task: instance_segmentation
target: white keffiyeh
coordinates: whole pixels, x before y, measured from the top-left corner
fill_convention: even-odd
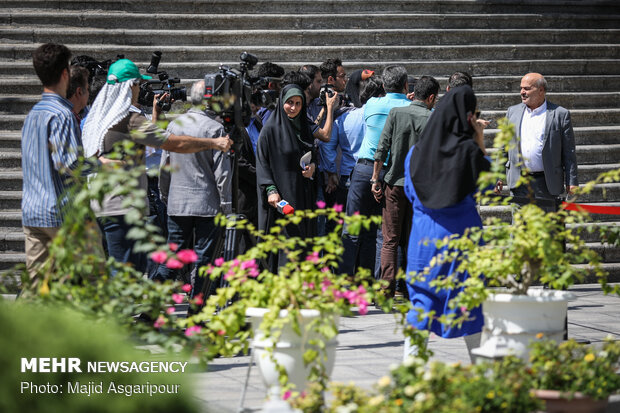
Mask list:
[[[88,157],[102,154],[104,145],[104,138],[108,130],[113,126],[120,122],[129,112],[132,101],[132,93],[131,86],[135,81],[131,80],[126,82],[112,84],[106,83],[97,96],[86,118],[85,126],[83,127],[82,138],[85,156]]]

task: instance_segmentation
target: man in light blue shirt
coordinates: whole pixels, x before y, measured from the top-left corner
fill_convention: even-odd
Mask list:
[[[70,78],[69,62],[71,54],[67,46],[50,43],[38,47],[33,54],[33,64],[36,72],[43,85],[43,94],[40,102],[35,105],[26,118],[22,131],[22,156],[23,180],[22,223],[25,236],[26,265],[31,278],[36,275],[37,268],[49,256],[48,245],[56,235],[63,220],[61,208],[68,200],[63,197],[68,185],[67,180],[70,170],[76,167],[80,148],[82,144],[78,121],[72,112],[73,104],[66,99]]]
[[[352,215],[357,212],[363,215],[378,215],[381,211],[381,205],[375,200],[371,191],[374,157],[382,130],[390,110],[395,107],[407,106],[411,104],[406,95],[408,88],[407,73],[405,68],[401,66],[387,66],[382,73],[383,86],[387,95],[369,99],[364,107],[364,118],[366,130],[358,155],[358,160],[352,172],[346,207],[347,215]],[[345,227],[343,234],[343,241],[345,249],[341,271],[353,276],[358,265],[373,271],[375,268],[375,260],[377,244],[376,228],[371,227],[369,231],[362,230],[358,237],[350,235]]]

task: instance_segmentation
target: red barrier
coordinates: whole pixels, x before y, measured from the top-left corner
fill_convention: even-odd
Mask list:
[[[590,213],[598,214],[613,215],[620,215],[620,207],[612,206],[603,206],[572,203],[562,202],[562,208],[573,211],[586,211]]]

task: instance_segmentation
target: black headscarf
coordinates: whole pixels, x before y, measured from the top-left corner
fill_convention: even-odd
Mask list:
[[[259,228],[264,230],[270,228],[279,213],[267,203],[266,189],[274,184],[282,199],[288,202],[296,210],[313,209],[315,201],[314,181],[303,177],[299,159],[310,150],[314,153],[314,140],[309,122],[306,115],[307,109],[303,90],[296,85],[290,84],[282,89],[277,107],[264,126],[259,136],[257,144],[257,159],[256,168],[259,203]],[[302,97],[302,108],[297,117],[293,119],[289,118],[284,110],[285,96],[291,96],[291,92]],[[310,229],[303,228],[303,221],[299,228],[301,236],[311,236]]]
[[[429,120],[412,154],[410,170],[412,183],[421,202],[426,208],[439,209],[454,205],[476,190],[478,176],[481,171],[488,170],[490,166],[482,151],[474,140],[475,131],[468,122],[468,113],[474,114],[476,107],[476,97],[470,86],[461,86],[450,90],[441,100]]]

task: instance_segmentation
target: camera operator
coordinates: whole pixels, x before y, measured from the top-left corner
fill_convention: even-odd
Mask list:
[[[176,135],[161,129],[155,123],[160,113],[155,104],[153,108],[153,118],[151,123],[141,114],[130,110],[131,106],[136,106],[139,95],[139,85],[141,80],[150,79],[150,76],[141,75],[136,65],[128,59],[121,59],[110,65],[106,83],[99,93],[92,106],[84,126],[83,137],[84,152],[87,157],[98,156],[104,162],[106,155],[112,151],[115,143],[124,140],[130,140],[142,146],[160,147],[170,152],[191,153],[212,149],[228,151],[232,143],[227,136],[209,139],[200,138],[184,135]],[[109,254],[120,262],[131,262],[138,271],[144,271],[146,267],[145,255],[133,252],[134,241],[126,238],[130,228],[125,222],[124,217],[131,209],[122,206],[123,201],[122,196],[106,195],[101,204],[95,202],[92,207],[100,221],[106,240]],[[140,179],[140,187],[147,191],[147,177],[144,173]],[[144,163],[144,151],[137,162]]]
[[[271,101],[275,103],[280,92],[281,88],[281,81],[276,79],[281,79],[285,72],[284,68],[276,64],[269,62],[265,62],[258,67],[257,76],[260,78],[268,79],[266,90],[272,97]],[[263,125],[265,124],[275,109],[275,105],[272,107],[265,107],[258,109],[257,115],[260,117]]]
[[[168,213],[168,243],[175,243],[182,249],[194,249],[198,255],[197,268],[209,263],[213,257],[216,242],[221,228],[215,224],[214,217],[219,213],[230,214],[232,210],[232,171],[230,159],[225,153],[215,150],[208,150],[191,154],[169,153],[163,151],[161,167],[165,166],[168,155],[171,168],[169,181],[160,185],[161,196],[167,199]],[[168,125],[168,132],[180,135],[185,134],[201,137],[205,140],[214,136],[225,136],[224,127],[215,120],[215,114],[206,110],[203,101],[205,82],[201,80],[193,84],[190,94],[192,108]],[[180,270],[172,270],[160,263],[157,273],[156,279],[163,280],[170,279],[174,280]],[[192,284],[192,297],[201,290],[205,278],[193,276]]]

